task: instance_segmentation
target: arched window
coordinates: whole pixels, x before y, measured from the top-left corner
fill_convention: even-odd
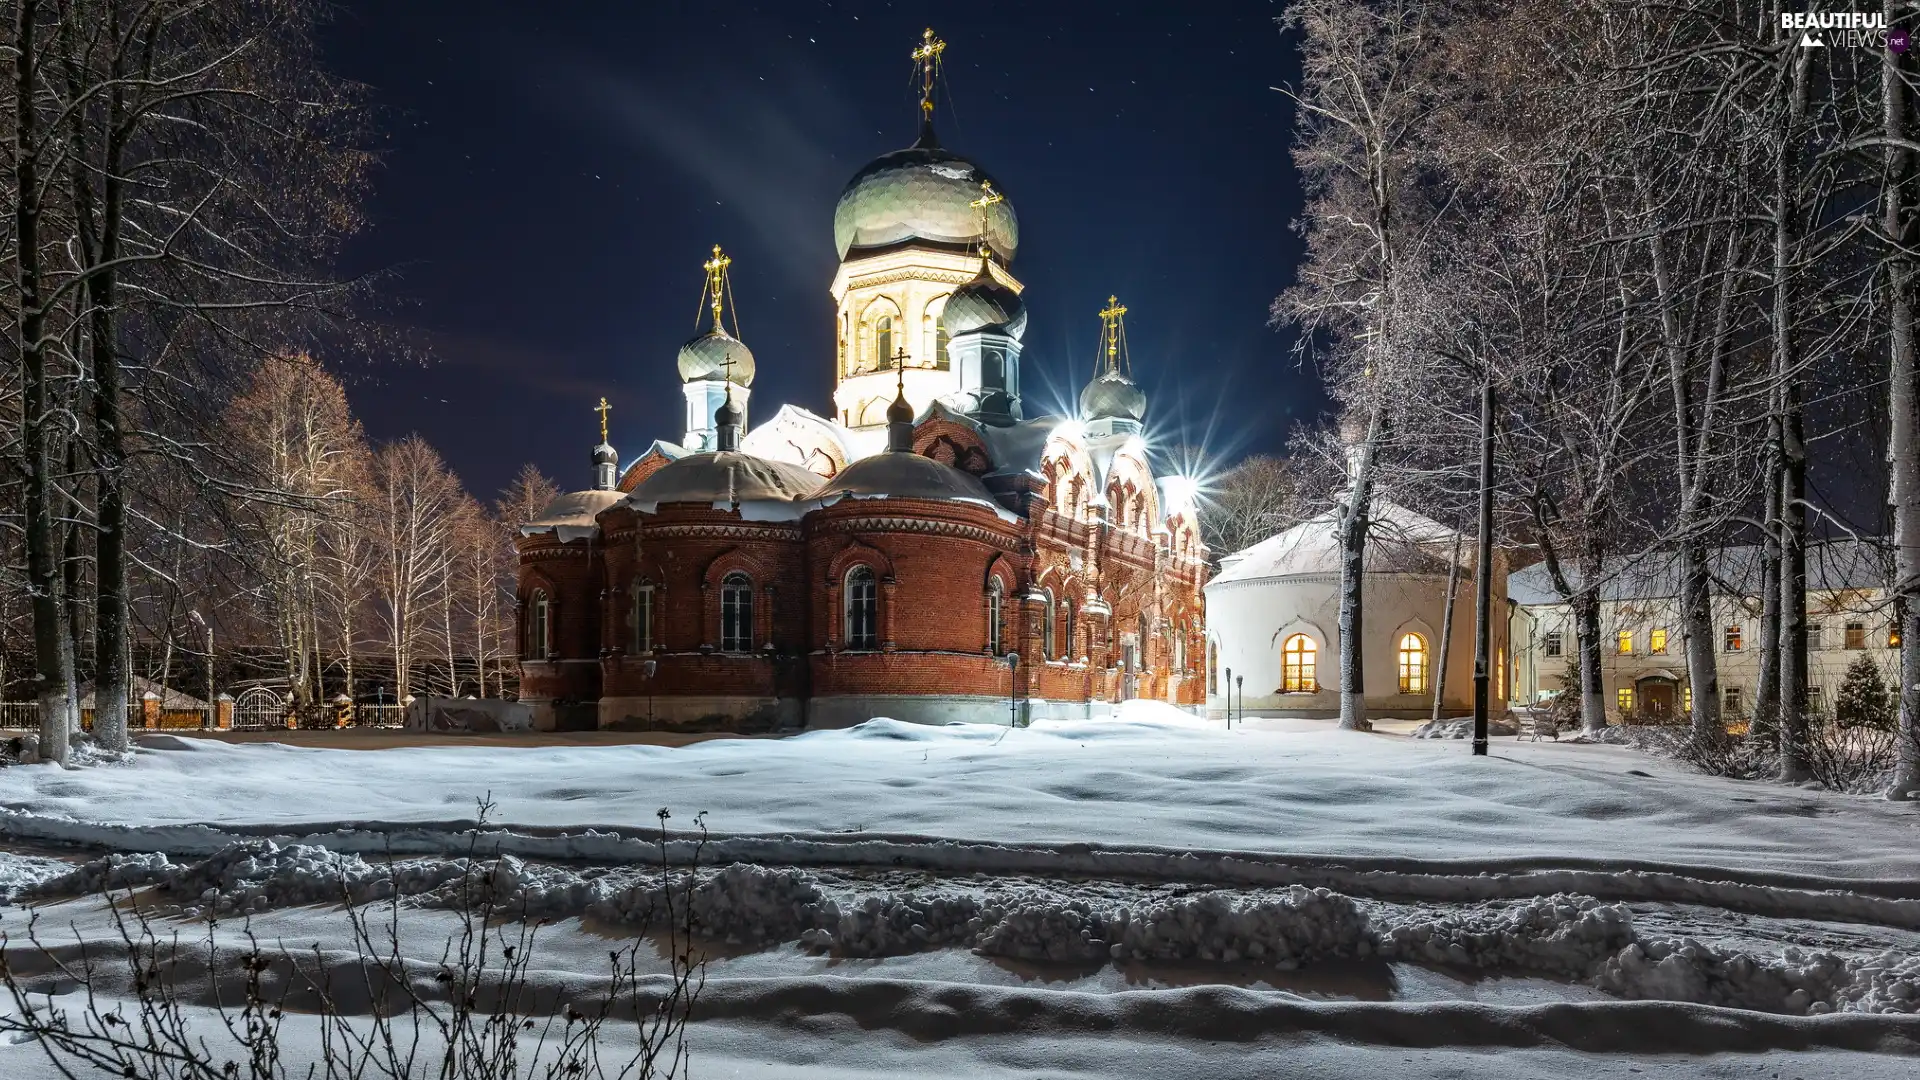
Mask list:
[[[891,315],[881,315],[875,322],[875,337],[876,349],[875,364],[877,368],[891,367],[894,362],[894,323]]]
[[[630,651],[636,654],[648,653],[653,649],[652,633],[653,599],[654,587],[649,584],[636,584],[633,589],[632,597]]]
[[[1173,648],[1174,652],[1173,667],[1176,672],[1184,674],[1187,664],[1187,629],[1183,622],[1176,630],[1173,640]]]
[[[923,333],[922,350],[923,356],[932,357],[934,367],[940,370],[947,370],[950,366],[948,350],[948,335],[944,322],[944,308],[949,296],[941,295],[928,302],[924,309],[922,328]]]
[[[936,367],[942,370],[948,370],[950,366],[949,343],[949,333],[944,323],[944,314],[935,318],[935,354]]]
[[[871,568],[862,565],[852,568],[846,575],[844,593],[844,632],[847,649],[873,649],[877,647],[877,596],[875,576]]]
[[[1210,640],[1207,644],[1207,676],[1208,694],[1219,693],[1218,686],[1219,666],[1217,648],[1217,643]]]
[[[1070,601],[1066,601],[1064,608],[1064,645],[1063,654],[1064,658],[1070,661],[1076,657],[1076,614],[1075,605]]]
[[[1428,688],[1427,644],[1418,633],[1406,633],[1399,639],[1397,652],[1398,662],[1399,692],[1403,694],[1425,694]]]
[[[746,652],[752,650],[752,614],[753,602],[751,581],[745,573],[737,571],[725,575],[721,587],[721,650],[731,652]]]
[[[1000,578],[996,576],[990,581],[987,593],[987,610],[988,652],[992,655],[1002,655],[1003,649],[1004,589]]]
[[[1056,633],[1055,620],[1056,612],[1053,595],[1049,589],[1043,592],[1042,633],[1042,659],[1056,659]]]
[[[1287,638],[1283,646],[1283,678],[1282,693],[1317,693],[1316,665],[1317,645],[1313,639],[1304,634],[1296,634]]]
[[[549,599],[544,590],[536,590],[530,596],[527,610],[525,652],[528,658],[534,660],[546,660],[550,655],[550,632]]]

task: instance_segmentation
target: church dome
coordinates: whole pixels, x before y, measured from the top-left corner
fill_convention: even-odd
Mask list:
[[[816,500],[830,502],[842,497],[922,499],[935,501],[962,500],[978,502],[993,506],[997,504],[983,484],[972,474],[912,452],[884,452],[852,463],[813,495]]]
[[[650,513],[663,503],[792,502],[806,497],[820,483],[820,476],[799,466],[733,451],[720,451],[687,455],[663,466],[638,485],[627,498],[639,510]]]
[[[755,362],[751,352],[746,345],[724,331],[715,329],[691,339],[679,349],[677,362],[682,383],[705,379],[717,379],[726,377],[728,359],[732,361],[732,383],[750,388],[755,374]]]
[[[993,278],[983,270],[982,274],[952,293],[942,311],[941,321],[951,337],[981,329],[998,329],[1017,339],[1023,334],[1027,319],[1024,302],[1016,292]]]
[[[1147,403],[1145,394],[1126,376],[1117,371],[1108,371],[1091,381],[1084,389],[1080,397],[1082,420],[1107,419],[1128,419],[1138,422],[1144,421]]]
[[[925,143],[879,156],[856,173],[839,197],[834,216],[835,244],[842,260],[852,249],[885,247],[916,239],[961,246],[976,242],[979,210],[970,204],[981,197],[982,183],[993,181],[985,171],[959,155]],[[1012,261],[1018,245],[1018,222],[1010,202],[1000,201],[987,208],[987,240],[993,251],[1006,261]]]

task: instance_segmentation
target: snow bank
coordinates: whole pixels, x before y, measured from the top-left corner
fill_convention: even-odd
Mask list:
[[[405,859],[385,866],[313,846],[253,841],[184,864],[155,853],[105,856],[28,887],[39,898],[147,888],[174,896],[184,916],[225,916],[307,904],[394,900],[429,908],[459,910],[485,903],[505,915],[553,920],[585,916],[642,930],[691,917],[702,937],[757,948],[791,941],[844,958],[876,958],[957,946],[995,957],[1049,963],[1257,963],[1282,971],[1329,959],[1368,956],[1473,971],[1525,971],[1584,981],[1620,998],[1677,1001],[1787,1014],[1920,1012],[1920,955],[1854,956],[1788,947],[1779,957],[1718,949],[1690,938],[1639,938],[1627,907],[1570,894],[1441,908],[1358,901],[1323,887],[1183,894],[1060,883],[956,880],[902,889],[866,879],[831,883],[800,869],[737,864],[694,873],[540,865],[513,859]]]
[[[1474,735],[1474,720],[1469,717],[1426,721],[1411,732],[1411,737],[1417,739],[1441,739],[1454,740],[1471,739]],[[1512,724],[1489,717],[1488,736],[1516,736],[1517,730]]]

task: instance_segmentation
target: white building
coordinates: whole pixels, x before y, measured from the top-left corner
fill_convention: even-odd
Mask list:
[[[1339,712],[1340,643],[1338,629],[1341,552],[1334,510],[1223,558],[1220,572],[1205,588],[1208,635],[1208,714],[1224,716],[1232,690],[1234,712],[1252,716],[1333,717]],[[1442,715],[1457,716],[1472,711],[1474,645],[1474,544],[1443,524],[1403,507],[1381,501],[1375,504],[1363,586],[1363,654],[1366,710],[1374,717],[1421,718],[1430,715],[1436,690],[1442,694]],[[1491,703],[1495,716],[1505,712],[1510,684],[1505,557],[1497,552],[1494,560]],[[1449,648],[1442,650],[1450,562],[1460,560]],[[1439,656],[1446,652],[1444,680]]]
[[[1613,723],[1628,715],[1653,720],[1688,711],[1691,705],[1683,625],[1679,616],[1677,563],[1669,552],[1607,560],[1599,614],[1606,699]],[[1861,655],[1872,656],[1888,674],[1899,666],[1885,569],[1869,546],[1851,540],[1812,545],[1808,550],[1809,707],[1818,712],[1832,707],[1847,669]],[[1731,723],[1745,718],[1758,682],[1761,610],[1759,548],[1742,544],[1718,550],[1710,564],[1717,673],[1725,718]],[[1572,667],[1577,642],[1572,611],[1553,587],[1544,564],[1514,572],[1507,585],[1517,613],[1514,622],[1519,696],[1527,701],[1549,697],[1578,682]]]

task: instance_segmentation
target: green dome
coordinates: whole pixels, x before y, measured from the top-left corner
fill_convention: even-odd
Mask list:
[[[699,380],[726,378],[728,359],[732,361],[731,382],[744,387],[750,387],[755,374],[755,364],[752,353],[743,343],[721,330],[712,330],[689,341],[679,349],[677,364],[683,383]]]
[[[982,182],[998,183],[976,165],[957,155],[933,145],[919,145],[880,156],[856,173],[841,194],[835,210],[834,229],[837,252],[843,260],[850,250],[882,248],[916,239],[954,246],[967,246],[978,240],[978,211],[971,204],[982,196]],[[987,238],[991,249],[1005,261],[1012,261],[1018,246],[1018,223],[1011,204],[1003,199],[987,209]]]

